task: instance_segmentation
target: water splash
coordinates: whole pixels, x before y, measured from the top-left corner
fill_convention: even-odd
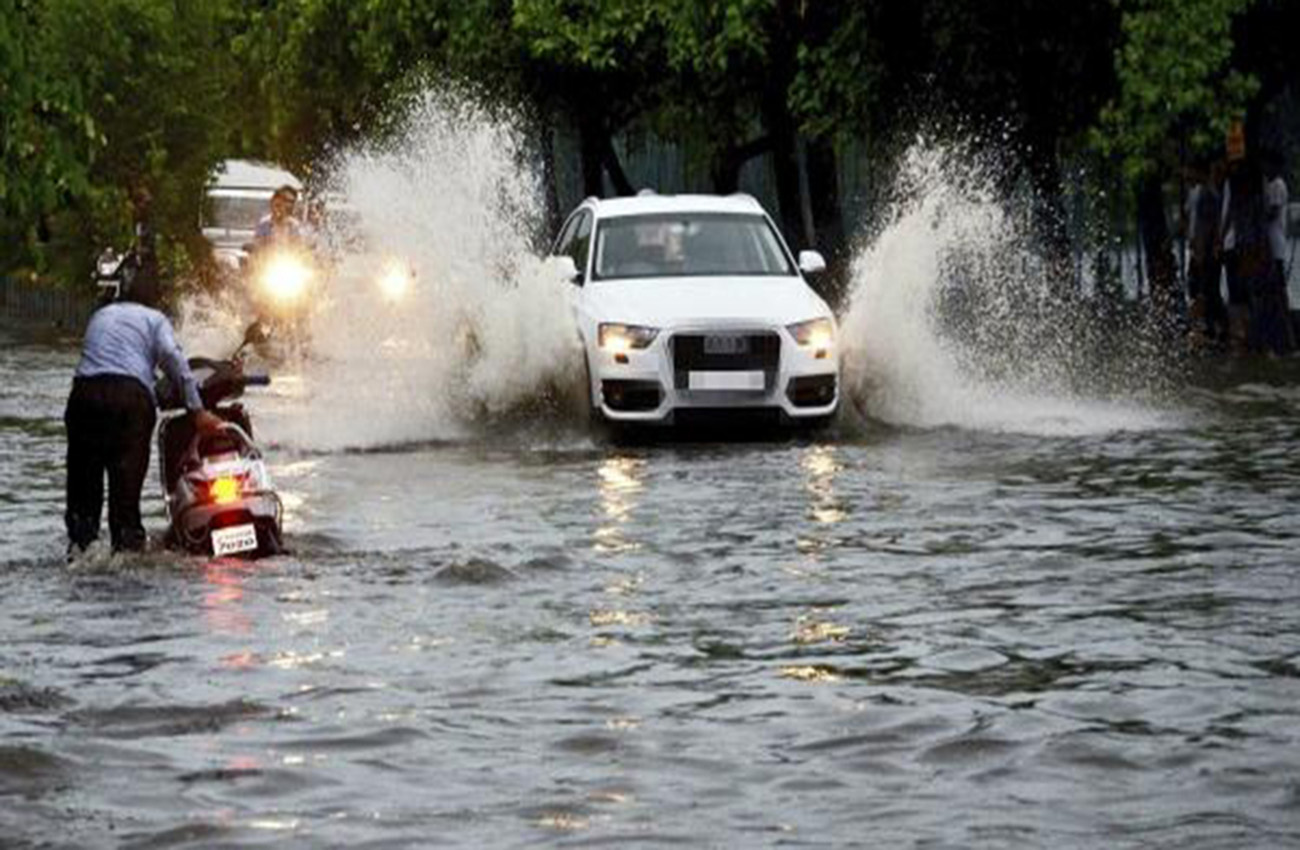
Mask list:
[[[893,424],[927,427],[954,426],[982,430],[1065,435],[1173,426],[1180,417],[1157,402],[1152,379],[1136,364],[1098,357],[1108,333],[1084,299],[1064,295],[1036,247],[1027,216],[1018,215],[997,186],[995,169],[964,150],[918,140],[903,157],[895,190],[895,206],[889,223],[860,249],[854,261],[848,307],[841,326],[845,345],[845,384],[854,407],[869,417]]]
[[[304,449],[331,450],[461,438],[507,419],[528,419],[543,408],[565,418],[582,375],[581,350],[568,306],[567,285],[534,250],[533,237],[543,222],[541,184],[519,125],[457,94],[430,91],[417,98],[399,129],[384,141],[342,152],[329,169],[331,193],[324,241],[343,248],[310,323],[310,353],[292,374],[281,374],[266,431],[273,441]],[[399,297],[382,287],[382,276],[395,270],[410,275],[410,289]]]

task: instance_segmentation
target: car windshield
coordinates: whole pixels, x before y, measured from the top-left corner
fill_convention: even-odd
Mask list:
[[[753,214],[682,213],[619,217],[601,221],[597,231],[594,279],[734,275],[757,276],[787,276],[795,274],[787,256],[766,217]]]
[[[269,198],[246,197],[222,195],[213,195],[208,198],[207,213],[204,223],[204,227],[231,230],[254,230],[259,220],[269,212]]]

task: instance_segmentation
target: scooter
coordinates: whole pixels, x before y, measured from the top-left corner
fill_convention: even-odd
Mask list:
[[[283,552],[282,503],[271,482],[261,450],[254,441],[251,419],[243,405],[235,401],[247,387],[270,385],[270,376],[244,374],[242,352],[246,347],[267,341],[265,327],[255,321],[248,329],[239,348],[226,360],[192,358],[188,363],[200,381],[200,394],[204,407],[225,421],[219,429],[207,434],[198,433],[184,407],[179,389],[164,381],[157,394],[164,412],[158,432],[160,472],[170,525],[170,542],[191,553],[215,556],[259,557]]]

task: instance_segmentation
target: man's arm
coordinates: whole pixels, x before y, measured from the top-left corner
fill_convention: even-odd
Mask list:
[[[155,359],[161,366],[170,379],[183,390],[186,406],[194,418],[195,427],[201,432],[210,432],[222,426],[223,420],[211,412],[204,409],[197,382],[179,345],[176,341],[170,321],[161,314],[155,328]]]
[[[192,412],[197,412],[204,408],[198,389],[198,384],[179,345],[176,341],[170,321],[161,316],[155,325],[155,360],[174,384],[183,390],[186,408]]]

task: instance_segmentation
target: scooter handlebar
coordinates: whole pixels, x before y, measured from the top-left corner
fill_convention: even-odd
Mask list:
[[[244,386],[258,386],[262,387],[271,385],[271,376],[263,374],[261,375],[250,375],[244,376],[243,380]]]

